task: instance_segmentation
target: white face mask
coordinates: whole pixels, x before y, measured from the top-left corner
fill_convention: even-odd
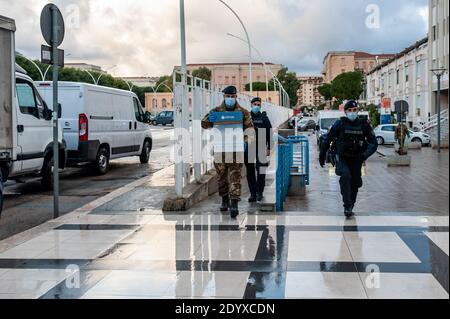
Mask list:
[[[358,112],[349,112],[347,113],[346,114],[347,118],[351,121],[354,122],[358,117]]]

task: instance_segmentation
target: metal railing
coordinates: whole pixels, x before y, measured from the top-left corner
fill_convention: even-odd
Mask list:
[[[438,123],[438,114],[435,114],[429,118],[428,122],[422,125],[421,127],[422,131],[427,131],[433,128],[437,127]],[[444,123],[449,120],[448,119],[449,114],[448,109],[444,109],[446,110],[441,111],[441,123]]]
[[[301,183],[300,187],[305,187],[310,184],[309,152],[309,141],[307,137],[303,136],[292,136],[287,139],[279,137],[280,144],[278,146],[276,181],[277,189],[276,188],[277,200],[277,211],[284,211],[286,201],[291,185],[292,187],[293,176],[299,176],[299,182]]]

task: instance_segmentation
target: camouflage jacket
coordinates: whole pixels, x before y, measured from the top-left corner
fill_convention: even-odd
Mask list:
[[[234,109],[230,111],[226,107],[224,101],[221,106],[217,107],[214,109],[209,113],[205,116],[201,123],[203,129],[211,129],[213,126],[209,119],[210,115],[211,112],[237,112],[241,111],[243,114],[243,127],[244,131],[250,128],[254,128],[252,118],[249,112],[243,108],[237,103]]]

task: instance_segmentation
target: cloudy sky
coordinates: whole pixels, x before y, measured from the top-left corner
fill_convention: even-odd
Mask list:
[[[320,73],[323,58],[329,50],[358,50],[376,53],[396,53],[427,34],[428,0],[227,0],[228,4],[236,10],[246,25],[252,41],[267,61],[284,64],[294,71],[307,74]],[[68,53],[67,62],[85,62],[100,65],[105,69],[118,65],[111,73],[122,76],[154,76],[171,73],[173,66],[180,64],[179,31],[179,0],[55,0],[66,20],[66,39],[61,47]],[[246,44],[226,35],[230,33],[244,37],[243,29],[231,12],[217,0],[186,0],[187,47],[188,63],[248,61]],[[17,50],[31,57],[38,58],[40,54],[40,46],[43,42],[39,26],[39,13],[48,0],[0,0],[0,15],[15,18],[18,30],[16,36]],[[379,24],[376,18],[379,11]]]

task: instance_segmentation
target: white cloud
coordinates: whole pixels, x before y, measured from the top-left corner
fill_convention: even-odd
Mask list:
[[[362,0],[358,1],[350,0],[228,0],[229,4],[237,11],[246,24],[253,43],[270,62],[281,63],[298,72],[315,73],[320,72],[323,56],[330,50],[362,50],[377,52],[398,52],[427,33],[427,0]],[[126,1],[112,0],[55,0],[68,20],[75,4],[80,9],[79,28],[69,27],[62,48],[72,55],[67,59],[98,64],[105,68],[118,64],[113,73],[123,75],[157,75],[170,73],[174,65],[180,64],[178,0],[130,0]],[[218,0],[186,0],[186,10],[188,62],[211,62],[246,61],[248,52],[244,43],[226,36],[227,31],[242,37],[244,33],[236,18]],[[38,57],[40,45],[43,41],[39,28],[39,12],[48,1],[42,0],[0,0],[0,14],[16,19],[18,27],[17,36],[17,49],[32,57]],[[368,29],[365,25],[367,4],[373,4],[380,6],[381,29]]]

